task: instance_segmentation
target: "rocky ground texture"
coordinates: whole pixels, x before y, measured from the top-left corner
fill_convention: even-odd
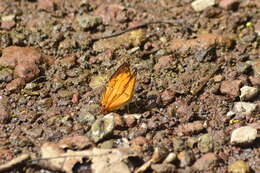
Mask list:
[[[260,172],[260,140],[259,135],[260,119],[260,0],[142,0],[27,0],[0,0],[0,152],[0,172],[48,173],[58,171],[70,173],[75,172],[139,173],[146,172],[162,173],[173,172],[181,173],[196,172],[241,173]],[[130,104],[126,107],[105,115],[100,114],[100,102],[101,94],[109,78],[123,62],[129,62],[132,68],[137,70],[137,82],[134,96]]]

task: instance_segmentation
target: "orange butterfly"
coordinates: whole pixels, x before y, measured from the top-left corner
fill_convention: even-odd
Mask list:
[[[136,71],[131,72],[129,67],[129,63],[123,63],[112,76],[109,81],[107,86],[103,92],[101,100],[101,112],[104,114],[118,109],[127,104],[131,99],[133,97],[136,80]]]

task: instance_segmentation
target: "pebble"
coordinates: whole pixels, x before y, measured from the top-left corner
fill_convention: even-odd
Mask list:
[[[169,90],[166,90],[162,92],[161,96],[162,102],[166,105],[171,103],[175,97],[175,93],[173,91]]]
[[[234,97],[234,98],[239,96],[240,92],[240,90],[239,90],[242,83],[242,82],[243,81],[239,80],[226,81],[228,80],[221,82],[220,91],[222,94],[226,94],[232,97]]]
[[[194,121],[194,122],[182,124],[178,126],[177,130],[179,135],[185,134],[184,135],[188,134],[197,133],[201,131],[205,128],[203,125],[203,121]]]
[[[197,12],[202,11],[207,8],[212,6],[215,5],[215,0],[195,0],[195,1],[191,3],[192,8]]]
[[[38,9],[44,10],[50,12],[54,10],[55,8],[54,9],[55,6],[54,1],[50,0],[38,0]]]
[[[94,114],[89,111],[90,109],[89,110],[90,105],[86,105],[80,109],[79,115],[77,119],[78,122],[82,124],[93,124],[95,120],[95,118]]]
[[[249,144],[256,140],[257,134],[257,130],[255,128],[248,126],[244,126],[239,128],[238,128],[233,131],[232,130],[231,137],[231,141],[230,139],[231,144]]]
[[[108,114],[101,119],[96,120],[91,127],[90,133],[91,137],[92,138],[95,143],[96,141],[96,143],[100,141],[111,134],[112,134],[115,127],[115,120],[112,114]]]
[[[192,151],[184,151],[180,152],[177,156],[180,162],[180,167],[186,167],[191,165],[195,159],[195,157]]]
[[[12,91],[16,90],[20,88],[24,85],[25,85],[25,81],[21,78],[17,78],[11,81],[11,82],[6,85],[6,90],[11,91]]]
[[[203,134],[205,135],[200,136],[198,140],[198,146],[199,150],[203,153],[206,153],[212,151],[214,146],[214,142],[212,136],[208,134]]]
[[[125,122],[127,126],[127,127],[131,128],[135,126],[137,121],[135,115],[136,114],[128,114],[123,116]]]
[[[0,105],[0,124],[6,124],[11,120],[11,116],[9,112],[6,107],[7,106],[5,106],[1,104]]]
[[[236,67],[238,72],[246,74],[247,73],[248,73],[251,68],[251,65],[243,62],[244,63],[241,62],[237,64]]]
[[[257,104],[245,102],[235,102],[234,104],[233,111],[239,113],[252,114],[257,108]]]
[[[176,152],[183,151],[185,148],[185,141],[183,139],[179,138],[173,138],[173,150]]]
[[[15,19],[16,16],[13,14],[6,16],[2,16],[1,19],[1,28],[4,29],[9,30],[13,28],[16,24]]]
[[[247,61],[247,63],[251,65],[255,76],[258,77],[260,77],[260,59],[259,58],[253,61]]]
[[[240,90],[241,92],[240,97],[239,95],[241,101],[246,101],[250,100],[256,96],[256,94],[257,96],[259,92],[258,88],[254,87],[247,86],[243,86]]]
[[[79,17],[78,15],[76,19],[80,27],[84,29],[89,29],[97,26],[101,24],[102,24],[102,18],[98,16],[84,15],[80,15]]]
[[[163,162],[164,163],[170,163],[174,162],[177,158],[177,157],[176,153],[172,152],[168,154],[168,155]]]
[[[12,70],[8,68],[5,68],[1,70],[0,73],[0,82],[9,82],[13,79]]]
[[[236,9],[238,7],[239,1],[237,0],[220,0],[219,4],[219,8],[220,6],[221,8],[229,10],[230,9]]]
[[[249,173],[250,171],[250,166],[249,168],[248,164],[241,160],[237,160],[239,161],[236,161],[228,166],[228,172],[233,173]]]
[[[256,86],[260,86],[260,77],[254,77],[250,76],[249,79],[252,85]]]
[[[93,89],[95,89],[104,85],[108,79],[108,75],[103,74],[105,75],[100,74],[102,75],[97,75],[92,77],[90,81],[89,86]]]
[[[139,29],[140,30],[135,30],[119,36],[107,39],[100,40],[95,42],[93,46],[93,49],[96,51],[101,52],[105,50],[110,49],[114,50],[119,48],[123,46],[124,47],[138,47],[142,45],[145,42],[146,38],[146,34],[145,30]]]
[[[157,173],[167,173],[174,172],[176,171],[176,167],[172,164],[164,163],[162,164],[152,164],[151,167],[153,170],[154,171]]]
[[[212,169],[215,165],[216,166],[218,159],[214,153],[209,153],[202,155],[201,158],[200,158],[197,160],[196,161],[193,165],[192,167],[194,167],[192,168],[198,171],[204,171]]]

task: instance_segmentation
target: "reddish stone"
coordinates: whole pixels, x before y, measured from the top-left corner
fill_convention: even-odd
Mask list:
[[[169,90],[165,90],[165,92],[164,90],[161,96],[161,98],[164,104],[168,104],[172,102],[175,96],[175,93]]]
[[[239,1],[237,0],[222,0],[219,2],[219,6],[222,8],[227,9],[234,9],[238,7]]]
[[[139,136],[135,138],[131,141],[132,145],[136,145],[141,146],[146,145],[144,144],[148,143],[148,141],[145,137]]]
[[[72,101],[71,99],[72,103],[76,104],[74,103],[78,103],[80,95],[78,94],[80,93],[74,93],[72,96]]]
[[[194,163],[192,167],[196,170],[201,171],[210,170],[214,167],[216,166],[217,162],[218,159],[214,153],[209,153],[205,154]]]
[[[159,58],[158,62],[154,67],[155,70],[158,71],[170,65],[171,61],[172,61],[172,57],[170,56],[163,56]]]
[[[118,129],[122,128],[126,125],[125,124],[124,120],[120,114],[116,113],[112,113],[114,118],[115,118],[115,128]]]
[[[21,78],[16,78],[18,79],[15,79],[6,85],[6,89],[9,91],[13,91],[18,89],[25,85],[25,81]]]
[[[134,115],[128,114],[130,115],[126,115],[125,114],[124,119],[126,123],[127,127],[131,128],[135,126],[136,124],[136,117],[135,119]]]
[[[38,9],[40,9],[51,12],[52,11],[54,10],[55,5],[53,0],[38,0]]]
[[[260,86],[260,77],[254,77],[250,76],[249,79],[252,85],[256,86]]]
[[[3,49],[2,56],[0,60],[0,65],[2,66],[6,66],[12,68],[14,68],[14,73],[17,77],[22,78],[26,81],[30,81],[36,77],[39,73],[40,71],[38,67],[40,63],[42,58],[41,53],[36,50],[36,49],[29,47],[22,47],[13,46]]]
[[[222,94],[226,94],[234,98],[239,96],[240,92],[240,89],[242,82],[241,80],[237,80],[227,81],[228,80],[222,82],[220,87],[220,91]]]

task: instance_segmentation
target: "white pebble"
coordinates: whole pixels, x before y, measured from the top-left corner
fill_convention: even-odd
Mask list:
[[[215,5],[215,0],[195,0],[195,1],[191,3],[192,8],[197,12],[202,11],[207,8],[211,6]]]
[[[257,134],[257,130],[255,128],[248,126],[245,126],[238,128],[233,131],[231,135],[231,144],[248,144],[253,142],[256,138]]]
[[[244,102],[235,102],[234,104],[233,111],[237,113],[242,113],[249,114],[253,113],[256,109],[257,108],[257,104]]]
[[[241,101],[246,101],[251,99],[257,95],[259,91],[258,88],[247,86],[245,86],[240,89],[241,93],[240,98]]]

